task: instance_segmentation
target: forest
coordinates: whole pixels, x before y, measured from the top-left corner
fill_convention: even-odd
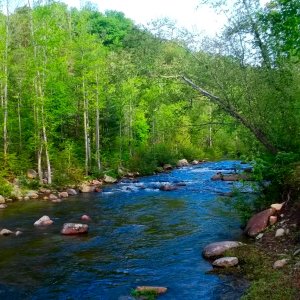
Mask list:
[[[7,194],[15,177],[23,179],[28,169],[38,170],[38,183],[62,186],[79,182],[88,176],[96,178],[106,174],[117,176],[121,168],[145,174],[152,174],[157,168],[181,158],[214,160],[222,158],[238,158],[258,163],[258,176],[273,175],[279,183],[299,158],[300,134],[300,35],[299,0],[272,0],[265,6],[261,6],[259,1],[235,1],[229,21],[220,35],[215,39],[202,38],[200,43],[192,33],[175,28],[170,20],[157,20],[148,29],[138,26],[121,12],[113,11],[99,12],[94,5],[88,4],[79,10],[68,6],[58,1],[37,2],[31,8],[30,1],[10,14],[8,1],[3,1],[0,19],[1,40],[0,45],[0,89],[1,103],[0,112],[1,140],[0,144],[1,176],[0,194]],[[220,1],[204,1],[221,10]]]

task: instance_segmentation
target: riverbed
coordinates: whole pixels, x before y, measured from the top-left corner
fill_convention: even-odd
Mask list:
[[[105,187],[102,193],[81,194],[69,198],[60,203],[53,203],[45,201],[32,201],[11,203],[5,210],[0,211],[0,228],[7,228],[14,231],[20,230],[24,233],[20,236],[0,237],[0,299],[94,299],[129,300],[132,289],[139,285],[155,285],[168,287],[168,292],[159,299],[183,299],[187,300],[206,299],[238,299],[244,291],[244,282],[238,279],[205,274],[211,269],[210,263],[203,259],[201,253],[203,247],[209,243],[228,239],[232,240],[239,239],[242,233],[237,215],[220,200],[224,194],[230,192],[235,185],[241,187],[240,183],[233,183],[222,181],[213,181],[209,179],[217,172],[228,173],[250,167],[236,161],[205,162],[199,165],[176,169],[171,172],[131,180],[126,179],[115,185]],[[60,230],[64,222],[79,222],[82,214],[88,214],[93,220],[89,223],[89,234],[80,236],[60,236]],[[47,227],[36,227],[32,224],[43,215],[48,215],[55,223]],[[158,189],[162,184],[169,184],[176,186],[177,190],[165,192]],[[245,192],[252,190],[248,187],[243,187]]]

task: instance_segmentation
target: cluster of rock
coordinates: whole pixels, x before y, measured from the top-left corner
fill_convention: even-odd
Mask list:
[[[212,263],[213,266],[218,267],[226,268],[236,266],[238,265],[239,261],[237,257],[221,257],[224,253],[226,251],[230,249],[242,246],[243,244],[237,241],[221,241],[223,242],[218,242],[212,243],[206,246],[203,251],[203,256],[208,259],[214,259]]]
[[[64,223],[62,228],[60,232],[63,235],[75,235],[88,233],[89,227],[87,224],[77,223]],[[39,219],[32,224],[37,227],[46,227],[51,225],[55,222],[48,216],[44,215]],[[14,232],[5,228],[0,231],[0,236],[6,236],[13,235],[18,236],[22,234],[22,232],[18,230],[19,231]],[[81,221],[86,222],[92,221],[91,220],[91,218],[87,215],[82,215],[81,217]]]

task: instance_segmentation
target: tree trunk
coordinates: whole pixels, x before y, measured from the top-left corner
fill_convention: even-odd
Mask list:
[[[100,123],[99,116],[99,81],[98,74],[96,74],[96,129],[96,136],[95,140],[96,148],[96,161],[99,172],[101,169],[100,150],[100,134],[99,121]]]
[[[194,89],[204,96],[211,100],[212,102],[216,104],[223,110],[242,124],[252,132],[256,138],[269,152],[273,154],[277,154],[279,150],[274,146],[261,129],[257,128],[254,126],[246,119],[239,113],[238,113],[232,105],[226,101],[210,93],[198,86],[192,81],[186,77],[185,76],[181,76],[182,79]]]
[[[83,76],[82,80],[83,98],[84,110],[83,108],[84,124],[84,131],[85,149],[85,170],[86,176],[87,176],[89,172],[90,158],[89,139],[88,117],[88,104],[86,95],[85,84],[85,80]]]
[[[8,62],[9,32],[9,17],[8,0],[6,0],[6,32],[5,43],[4,64],[4,86],[3,105],[4,113],[3,128],[3,132],[4,152],[4,160],[6,161],[7,157],[8,145],[8,134],[7,129],[8,109]]]

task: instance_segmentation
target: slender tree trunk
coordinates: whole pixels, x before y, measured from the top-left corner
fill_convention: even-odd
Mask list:
[[[8,111],[8,63],[9,33],[9,17],[8,0],[6,0],[6,32],[5,43],[4,64],[4,85],[3,106],[4,112],[3,131],[4,151],[4,160],[6,161],[7,157],[8,145],[8,133],[7,129]]]
[[[42,185],[43,182],[43,177],[42,162],[42,155],[43,145],[41,144],[37,154],[38,154],[38,172],[39,180]]]
[[[18,93],[18,105],[17,103],[18,107],[17,106],[18,114],[18,119],[19,135],[19,151],[22,152],[22,131],[21,114],[21,104],[20,93]]]
[[[85,149],[85,170],[86,176],[87,176],[89,172],[90,158],[89,141],[89,137],[88,118],[88,105],[86,93],[85,84],[85,79],[84,76],[82,80],[83,98],[83,102],[84,106],[83,110],[84,124],[84,131]]]
[[[99,81],[98,74],[96,74],[96,128],[95,126],[96,134],[95,140],[96,148],[96,161],[99,172],[101,169],[100,150],[100,131],[99,124],[100,120],[99,113]]]

